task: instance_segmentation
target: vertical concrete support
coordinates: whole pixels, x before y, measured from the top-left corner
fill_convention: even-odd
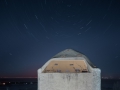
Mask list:
[[[54,73],[56,74],[50,73],[41,73],[38,78],[39,83],[38,84],[38,90],[102,90],[100,89],[101,81],[100,83],[100,78],[97,78],[101,76],[100,75],[98,72],[94,72],[94,73],[70,73],[71,74],[65,73]],[[40,78],[40,82],[39,80]]]
[[[81,74],[75,73],[67,74],[69,73],[61,73],[63,74],[59,73],[54,74],[52,73],[44,73],[40,74],[40,77],[39,77],[41,81],[40,82],[38,85],[41,85],[37,87],[39,87],[38,90],[93,90],[93,87],[91,83],[93,82],[92,75],[91,73],[87,74],[85,73]]]
[[[92,74],[93,72],[93,90],[101,90],[101,70],[98,68],[94,68]]]
[[[38,70],[38,90],[101,90],[101,70],[92,64],[88,58],[84,55],[71,49],[68,49],[61,52],[56,55],[51,59],[47,62],[39,69]],[[70,70],[73,72],[62,72],[62,70],[65,71],[66,69],[70,71]],[[53,65],[56,65],[56,61],[58,66],[59,64],[60,66],[58,67]],[[61,70],[61,72],[56,71],[58,70]],[[60,63],[64,61],[66,62],[64,63]],[[78,69],[81,72],[77,72]],[[52,72],[48,72],[51,70],[52,70]],[[85,63],[81,62],[84,61]],[[57,69],[57,70],[54,69],[58,68]],[[69,65],[67,64],[70,63]],[[64,64],[64,69],[63,67]],[[57,68],[52,68],[55,67]],[[79,61],[80,60],[82,61]],[[82,70],[84,71],[81,71]]]

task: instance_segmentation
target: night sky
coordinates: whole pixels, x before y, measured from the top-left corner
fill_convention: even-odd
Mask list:
[[[63,50],[71,48],[80,52],[86,55],[90,60],[93,64],[100,68],[102,72],[102,76],[120,76],[120,0],[0,0],[0,77],[37,77],[37,70],[46,62],[52,57],[56,54]]]

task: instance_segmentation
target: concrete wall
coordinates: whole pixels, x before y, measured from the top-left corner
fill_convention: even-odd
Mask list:
[[[64,61],[64,60],[85,60],[86,61],[84,57],[70,57],[70,58],[53,58],[49,60],[40,68],[42,73],[47,66],[51,61],[59,61],[60,60],[60,61]],[[39,68],[38,71],[39,71]],[[86,63],[87,63],[87,62]]]
[[[92,73],[42,73],[38,71],[38,90],[101,90],[100,87],[101,87],[100,72],[102,72],[98,69],[94,69]]]
[[[72,57],[74,58],[70,57],[72,58],[53,58],[51,59],[43,65],[44,66],[39,69],[38,70],[38,90],[101,90],[101,70],[98,68],[94,68],[90,66],[84,57]],[[51,61],[53,61],[54,60],[58,60],[56,61],[61,60],[85,60],[87,65],[90,72],[91,73],[43,73],[44,70]]]
[[[93,74],[93,81],[94,79],[93,83],[93,87],[94,89],[92,90],[101,90],[101,70],[98,68],[94,68],[92,72]]]

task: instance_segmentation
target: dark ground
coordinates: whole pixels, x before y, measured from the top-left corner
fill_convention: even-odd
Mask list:
[[[3,78],[0,78],[0,90],[37,90],[37,78],[13,78],[15,79],[11,78],[5,78],[7,79]],[[120,82],[120,79],[102,79],[101,82],[101,90],[116,90],[112,88],[115,87],[113,88],[119,88],[115,86],[120,86],[116,84],[119,82]],[[5,85],[2,84],[5,83]],[[120,89],[116,89],[118,90]]]

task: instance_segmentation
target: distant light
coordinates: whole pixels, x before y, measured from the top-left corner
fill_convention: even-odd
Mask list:
[[[9,83],[10,83],[10,82],[9,81]]]
[[[5,85],[5,83],[2,84]]]

